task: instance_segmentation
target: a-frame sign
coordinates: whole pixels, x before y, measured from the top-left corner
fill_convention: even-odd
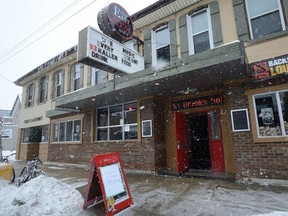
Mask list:
[[[116,152],[105,154],[97,155],[92,158],[90,170],[88,178],[88,184],[86,190],[84,203],[83,208],[85,209],[93,206],[103,201],[105,206],[106,214],[108,216],[114,215],[115,214],[132,205],[133,205],[132,199],[122,165],[119,153]]]

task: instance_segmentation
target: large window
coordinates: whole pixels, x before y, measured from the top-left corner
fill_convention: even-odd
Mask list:
[[[247,9],[249,25],[250,29],[251,37],[253,39],[261,37],[272,33],[279,32],[285,30],[285,26],[282,12],[280,0],[246,0]]]
[[[28,85],[27,89],[26,102],[26,106],[29,107],[33,106],[34,102],[34,92],[35,86],[34,88],[34,83],[33,83],[29,85]]]
[[[91,76],[91,86],[98,85],[96,84],[106,83],[108,80],[108,73],[105,71],[98,69],[92,67]]]
[[[190,55],[202,52],[203,51],[213,48],[213,44],[212,29],[211,24],[210,13],[209,8],[206,8],[188,15],[187,20],[188,25],[189,47],[189,53]]]
[[[75,119],[77,120],[70,120],[58,122],[54,122],[52,125],[52,133],[53,137],[52,138],[52,142],[80,142],[81,136],[81,120],[79,119]]]
[[[288,136],[288,91],[280,91],[276,92],[273,92],[265,94],[257,95],[253,96],[254,100],[255,112],[258,129],[258,137],[262,138],[267,137],[271,137]]]
[[[46,101],[47,97],[47,91],[48,83],[47,76],[42,77],[39,81],[39,90],[38,88],[39,92],[38,90],[39,93],[38,97],[39,103],[42,103]]]
[[[169,30],[168,25],[165,25],[153,31],[153,37],[152,46],[153,44],[152,53],[153,51],[152,59],[153,61],[152,62],[153,66],[162,66],[166,64],[168,62],[170,62],[170,34]]]
[[[97,141],[106,140],[129,140],[138,138],[137,117],[137,105],[136,101],[131,103],[123,104],[107,107],[99,108],[97,111]]]
[[[44,126],[40,126],[28,128],[23,128],[21,131],[21,142],[23,143],[44,142],[48,142],[49,132],[49,126],[47,125],[42,125]]]

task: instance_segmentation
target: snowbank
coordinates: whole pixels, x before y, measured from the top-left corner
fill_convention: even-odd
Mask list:
[[[70,186],[52,177],[40,176],[34,179],[33,179],[19,187],[17,187],[13,184],[9,184],[9,182],[2,179],[0,179],[0,208],[1,210],[0,215],[34,216],[45,215],[61,216],[65,215],[86,216],[90,215],[94,215],[92,211],[84,210],[82,208],[84,201],[83,197],[77,190]]]

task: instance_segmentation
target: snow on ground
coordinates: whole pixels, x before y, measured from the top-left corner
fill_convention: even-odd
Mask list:
[[[133,201],[135,206],[128,210],[129,212],[138,213],[139,216],[143,212],[149,213],[149,215],[158,215],[173,216],[175,215],[190,216],[257,216],[263,215],[268,216],[288,216],[288,192],[276,192],[258,189],[232,188],[219,186],[213,181],[196,182],[195,184],[191,183],[190,179],[177,179],[177,182],[169,181],[166,179],[158,179],[163,181],[161,182],[154,182],[157,186],[152,189],[149,182],[140,182],[136,184],[130,185]],[[167,183],[174,186],[170,187],[166,187]]]
[[[16,152],[15,150],[9,151],[11,150],[4,150],[6,151],[2,151],[2,156],[5,156],[12,155],[8,157],[8,160],[13,161],[15,160]]]
[[[40,176],[24,184],[17,188],[14,184],[9,184],[7,180],[0,179],[0,215],[19,216],[37,216],[42,215],[65,216],[81,215],[85,216],[96,215],[91,211],[82,209],[83,204],[84,200],[82,196],[79,191],[68,185],[52,177]]]

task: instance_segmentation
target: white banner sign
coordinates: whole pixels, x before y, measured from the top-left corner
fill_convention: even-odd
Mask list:
[[[91,66],[105,70],[112,73],[120,72],[121,73],[134,73],[141,70],[144,70],[144,57],[137,52],[129,48],[115,40],[101,33],[97,30],[89,26],[79,32],[78,55],[78,61],[82,62]]]

